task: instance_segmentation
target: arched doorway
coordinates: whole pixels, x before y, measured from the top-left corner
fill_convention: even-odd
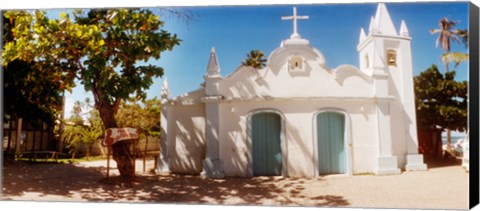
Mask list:
[[[253,176],[275,176],[282,175],[283,166],[282,164],[283,160],[281,142],[281,117],[279,114],[271,112],[262,112],[254,114],[251,118],[251,134],[252,150]]]
[[[317,141],[318,163],[318,171],[320,175],[333,174],[345,174],[347,171],[346,167],[347,160],[346,162],[345,133],[345,115],[341,113],[333,112],[323,112],[318,114],[316,119],[317,123]]]

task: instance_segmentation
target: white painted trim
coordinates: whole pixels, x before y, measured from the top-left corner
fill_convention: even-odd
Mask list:
[[[342,114],[345,118],[344,127],[344,147],[346,150],[346,175],[353,175],[353,147],[351,131],[351,118],[345,110],[336,108],[322,108],[317,111],[313,116],[313,129],[312,127],[313,138],[312,142],[314,153],[314,173],[313,177],[319,177],[319,170],[318,165],[319,167],[318,154],[318,145],[317,118],[319,114],[329,112]]]
[[[391,101],[395,99],[395,97],[393,96],[379,97],[374,96],[370,97],[341,97],[343,96],[335,97],[331,96],[331,97],[281,97],[268,97],[267,96],[263,97],[239,98],[227,97],[219,101],[222,102],[236,102],[265,101],[270,101],[268,102],[275,101],[313,101],[311,100],[324,101],[347,100],[368,101],[374,100],[377,101]]]
[[[229,97],[220,99],[214,102],[224,103],[225,102],[267,102],[290,101],[310,101],[314,100],[319,101],[332,101],[339,100],[346,101],[344,100],[355,101],[372,101],[370,100],[379,101],[392,101],[396,98],[393,96],[379,97],[375,96],[369,97],[346,97],[340,96],[336,97],[332,96],[320,97],[273,97],[264,96],[266,97],[255,97],[245,98]],[[193,99],[191,100],[169,100],[166,104],[174,105],[174,106],[178,105],[183,106],[196,105],[205,103],[205,101],[201,99]]]
[[[252,141],[252,119],[253,115],[260,113],[274,113],[279,115],[281,119],[281,132],[280,136],[282,157],[282,176],[286,177],[288,174],[287,168],[288,170],[287,161],[288,157],[287,150],[287,144],[285,138],[286,137],[285,124],[286,119],[283,113],[277,109],[267,108],[263,108],[261,109],[257,109],[250,111],[247,115],[247,146],[248,150],[247,159],[247,170],[248,176],[252,177],[253,175]]]
[[[370,34],[372,35],[367,35],[367,36],[363,41],[363,42],[358,44],[357,47],[357,51],[360,51],[364,49],[369,41],[375,38],[383,38],[389,40],[387,39],[394,40],[407,40],[409,41],[413,39],[411,37],[397,36],[390,35],[374,34]]]

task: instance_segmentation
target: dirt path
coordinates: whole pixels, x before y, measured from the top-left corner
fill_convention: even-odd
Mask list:
[[[176,175],[164,177],[148,173],[153,167],[153,162],[148,162],[146,173],[142,173],[142,161],[137,162],[137,178],[131,182],[121,181],[116,170],[111,171],[112,178],[105,179],[106,161],[97,161],[74,164],[44,164],[12,163],[5,165],[2,195],[2,200],[70,201],[111,202],[136,202],[190,204],[266,205],[273,205],[339,207],[411,208],[418,209],[426,208],[439,209],[466,209],[468,205],[468,174],[458,165],[434,165],[426,172],[404,172],[400,175],[386,176],[328,176],[315,179],[300,179],[277,177],[231,178],[214,180],[210,179],[203,179],[197,176],[184,176]]]

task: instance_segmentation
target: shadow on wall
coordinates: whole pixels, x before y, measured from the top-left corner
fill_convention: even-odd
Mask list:
[[[221,84],[222,86],[220,89],[222,95],[227,96],[238,98],[246,98],[259,97],[263,96],[262,90],[270,90],[269,84],[263,79],[271,69],[267,68],[259,70],[255,69],[255,68],[242,66],[238,69],[231,75],[224,79]]]
[[[223,156],[224,160],[224,168],[229,168],[228,176],[236,176],[243,177],[248,176],[248,165],[249,161],[248,160],[250,152],[249,151],[250,147],[247,142],[247,132],[246,121],[241,119],[239,115],[232,115],[228,121],[231,122],[235,122],[238,124],[235,126],[231,126],[234,128],[241,128],[241,131],[228,131],[228,140],[219,140],[222,141],[228,141],[231,143],[222,143],[219,145],[231,146],[225,151],[221,151],[220,153],[225,155]]]
[[[173,173],[190,174],[199,174],[202,170],[202,163],[205,158],[205,134],[204,130],[205,126],[205,118],[201,112],[195,112],[195,110],[188,110],[192,108],[186,107],[176,111],[177,113],[181,113],[185,116],[180,118],[173,122],[176,124],[170,125],[175,127],[173,134],[175,134],[174,139],[168,142],[173,145],[168,147],[174,151],[170,151],[170,168]],[[189,112],[189,114],[185,114],[185,112]]]

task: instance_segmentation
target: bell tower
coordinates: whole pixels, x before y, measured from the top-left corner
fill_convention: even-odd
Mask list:
[[[400,173],[400,168],[404,166],[406,170],[426,170],[426,166],[423,162],[423,156],[418,153],[418,143],[414,96],[411,45],[411,38],[406,23],[402,20],[399,32],[396,30],[389,13],[384,3],[379,3],[377,9],[375,16],[371,18],[367,35],[362,27],[360,31],[359,43],[357,49],[359,53],[360,69],[365,73],[374,79],[374,96],[376,99],[376,107],[378,130],[378,152],[377,163],[375,171],[376,174],[395,174]]]

